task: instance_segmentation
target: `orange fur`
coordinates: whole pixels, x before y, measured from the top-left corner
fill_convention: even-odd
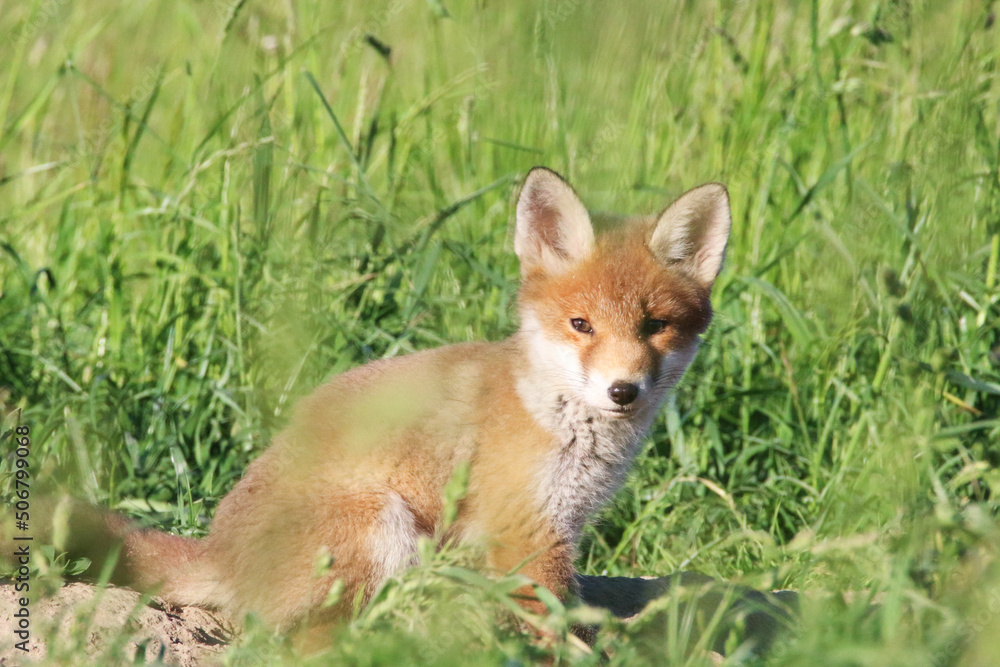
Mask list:
[[[482,547],[485,568],[500,573],[516,568],[562,597],[574,591],[574,548],[584,521],[619,485],[662,398],[686,367],[711,316],[710,285],[720,267],[729,224],[728,201],[722,186],[706,186],[691,192],[659,216],[630,222],[607,234],[595,235],[585,209],[567,184],[552,172],[538,168],[529,174],[519,202],[515,246],[522,263],[522,329],[506,342],[455,345],[367,364],[332,379],[300,403],[289,424],[220,504],[207,539],[193,540],[137,529],[113,514],[104,517],[106,538],[124,541],[123,559],[116,580],[143,589],[158,587],[161,595],[177,603],[216,607],[237,616],[253,611],[277,628],[333,621],[348,614],[357,595],[366,600],[388,576],[411,562],[419,535],[442,540],[442,489],[460,463],[470,464],[469,489],[449,534]],[[334,606],[322,606],[335,580],[343,582],[343,593]],[[632,383],[635,397],[614,399],[612,384]],[[317,577],[316,562],[325,555],[333,559],[328,571]],[[593,331],[584,334],[574,320],[583,320]],[[527,595],[524,604],[537,610],[541,604]]]

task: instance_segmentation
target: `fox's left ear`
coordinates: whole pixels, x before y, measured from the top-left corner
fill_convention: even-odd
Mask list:
[[[665,265],[677,266],[696,279],[703,287],[710,288],[721,269],[731,225],[731,216],[728,194],[724,184],[710,183],[693,189],[682,195],[659,216],[648,244],[654,256]]]

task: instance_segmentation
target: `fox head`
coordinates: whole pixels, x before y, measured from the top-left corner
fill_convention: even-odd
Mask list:
[[[722,265],[731,222],[727,190],[719,183],[706,184],[684,194],[657,216],[627,221],[606,233],[595,234],[589,214],[571,187],[555,172],[538,167],[527,174],[516,208],[515,251],[520,260],[523,283],[519,294],[520,334],[525,342],[531,370],[532,394],[540,398],[539,392],[583,406],[591,419],[647,421],[692,360],[711,318],[710,291]]]

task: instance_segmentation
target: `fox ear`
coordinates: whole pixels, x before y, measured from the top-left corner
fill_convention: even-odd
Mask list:
[[[724,185],[717,183],[710,183],[693,189],[682,195],[659,216],[649,242],[649,247],[655,257],[664,265],[676,265],[696,279],[703,287],[710,288],[721,269],[731,225],[731,216],[728,194]]]
[[[587,257],[594,247],[594,232],[586,209],[573,190],[557,173],[543,167],[535,167],[528,174],[521,189],[516,208],[516,224],[514,240],[514,249],[521,262],[522,275],[527,275],[531,270],[560,271],[569,263]]]

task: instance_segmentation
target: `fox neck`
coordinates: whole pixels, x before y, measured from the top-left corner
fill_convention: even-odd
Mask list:
[[[559,360],[532,344],[533,333],[522,331],[519,335],[525,359],[516,386],[519,397],[525,408],[545,430],[553,436],[553,449],[538,473],[537,497],[558,532],[572,543],[576,542],[587,519],[610,499],[624,481],[641,443],[662,400],[662,395],[652,397],[633,415],[625,419],[608,416],[584,401],[563,380],[566,369],[559,366]]]
[[[622,485],[634,460],[651,419],[636,417],[626,420],[609,420],[593,415],[591,409],[578,399],[558,397],[548,416],[553,421],[558,450],[552,452],[540,474],[540,499],[556,528],[565,538],[574,543],[578,541],[581,531],[589,517],[601,508]]]

